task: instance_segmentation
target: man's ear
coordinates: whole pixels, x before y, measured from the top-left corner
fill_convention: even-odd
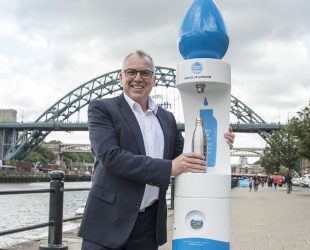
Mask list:
[[[123,75],[122,71],[119,75],[120,81],[121,86],[123,86],[122,79],[123,79]]]

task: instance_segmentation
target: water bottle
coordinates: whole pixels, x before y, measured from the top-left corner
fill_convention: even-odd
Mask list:
[[[201,117],[197,117],[194,131],[192,139],[192,152],[203,155],[205,156],[205,160],[206,162],[208,161],[207,156],[207,140],[205,131],[202,118]]]

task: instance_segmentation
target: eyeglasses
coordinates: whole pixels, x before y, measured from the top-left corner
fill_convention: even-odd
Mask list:
[[[153,73],[153,71],[147,70],[141,70],[129,69],[125,69],[127,70],[123,70],[123,71],[127,77],[133,78],[136,77],[137,73],[140,73],[140,76],[144,79],[150,79],[152,77]]]

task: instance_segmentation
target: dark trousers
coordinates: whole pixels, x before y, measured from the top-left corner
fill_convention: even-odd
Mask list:
[[[93,242],[88,241],[84,239],[83,240],[82,246],[81,250],[158,250],[158,246],[156,242],[156,224],[157,206],[157,202],[156,202],[145,210],[144,212],[140,212],[135,223],[133,230],[130,235],[128,239],[121,248],[110,248],[99,245]]]

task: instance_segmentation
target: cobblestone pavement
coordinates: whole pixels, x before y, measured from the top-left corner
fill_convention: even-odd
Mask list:
[[[251,192],[246,188],[236,188],[232,190],[231,195],[231,250],[310,250],[310,188],[303,189],[294,187],[292,194],[287,194],[285,188],[280,188],[276,189],[265,186],[263,189],[261,186],[257,192]],[[70,250],[80,250],[81,239],[76,238],[76,230],[64,233],[63,242],[68,245]],[[14,250],[31,250],[38,249],[40,244],[46,244],[47,238],[10,247],[5,249]],[[168,216],[168,242],[159,249],[161,250],[171,250],[173,215],[173,211],[169,209]]]
[[[305,189],[294,187],[292,194],[287,194],[285,187],[276,189],[265,186],[263,189],[261,186],[257,192],[251,192],[246,188],[239,188],[233,189],[231,195],[232,199],[231,206],[231,250],[310,250],[310,187]]]

